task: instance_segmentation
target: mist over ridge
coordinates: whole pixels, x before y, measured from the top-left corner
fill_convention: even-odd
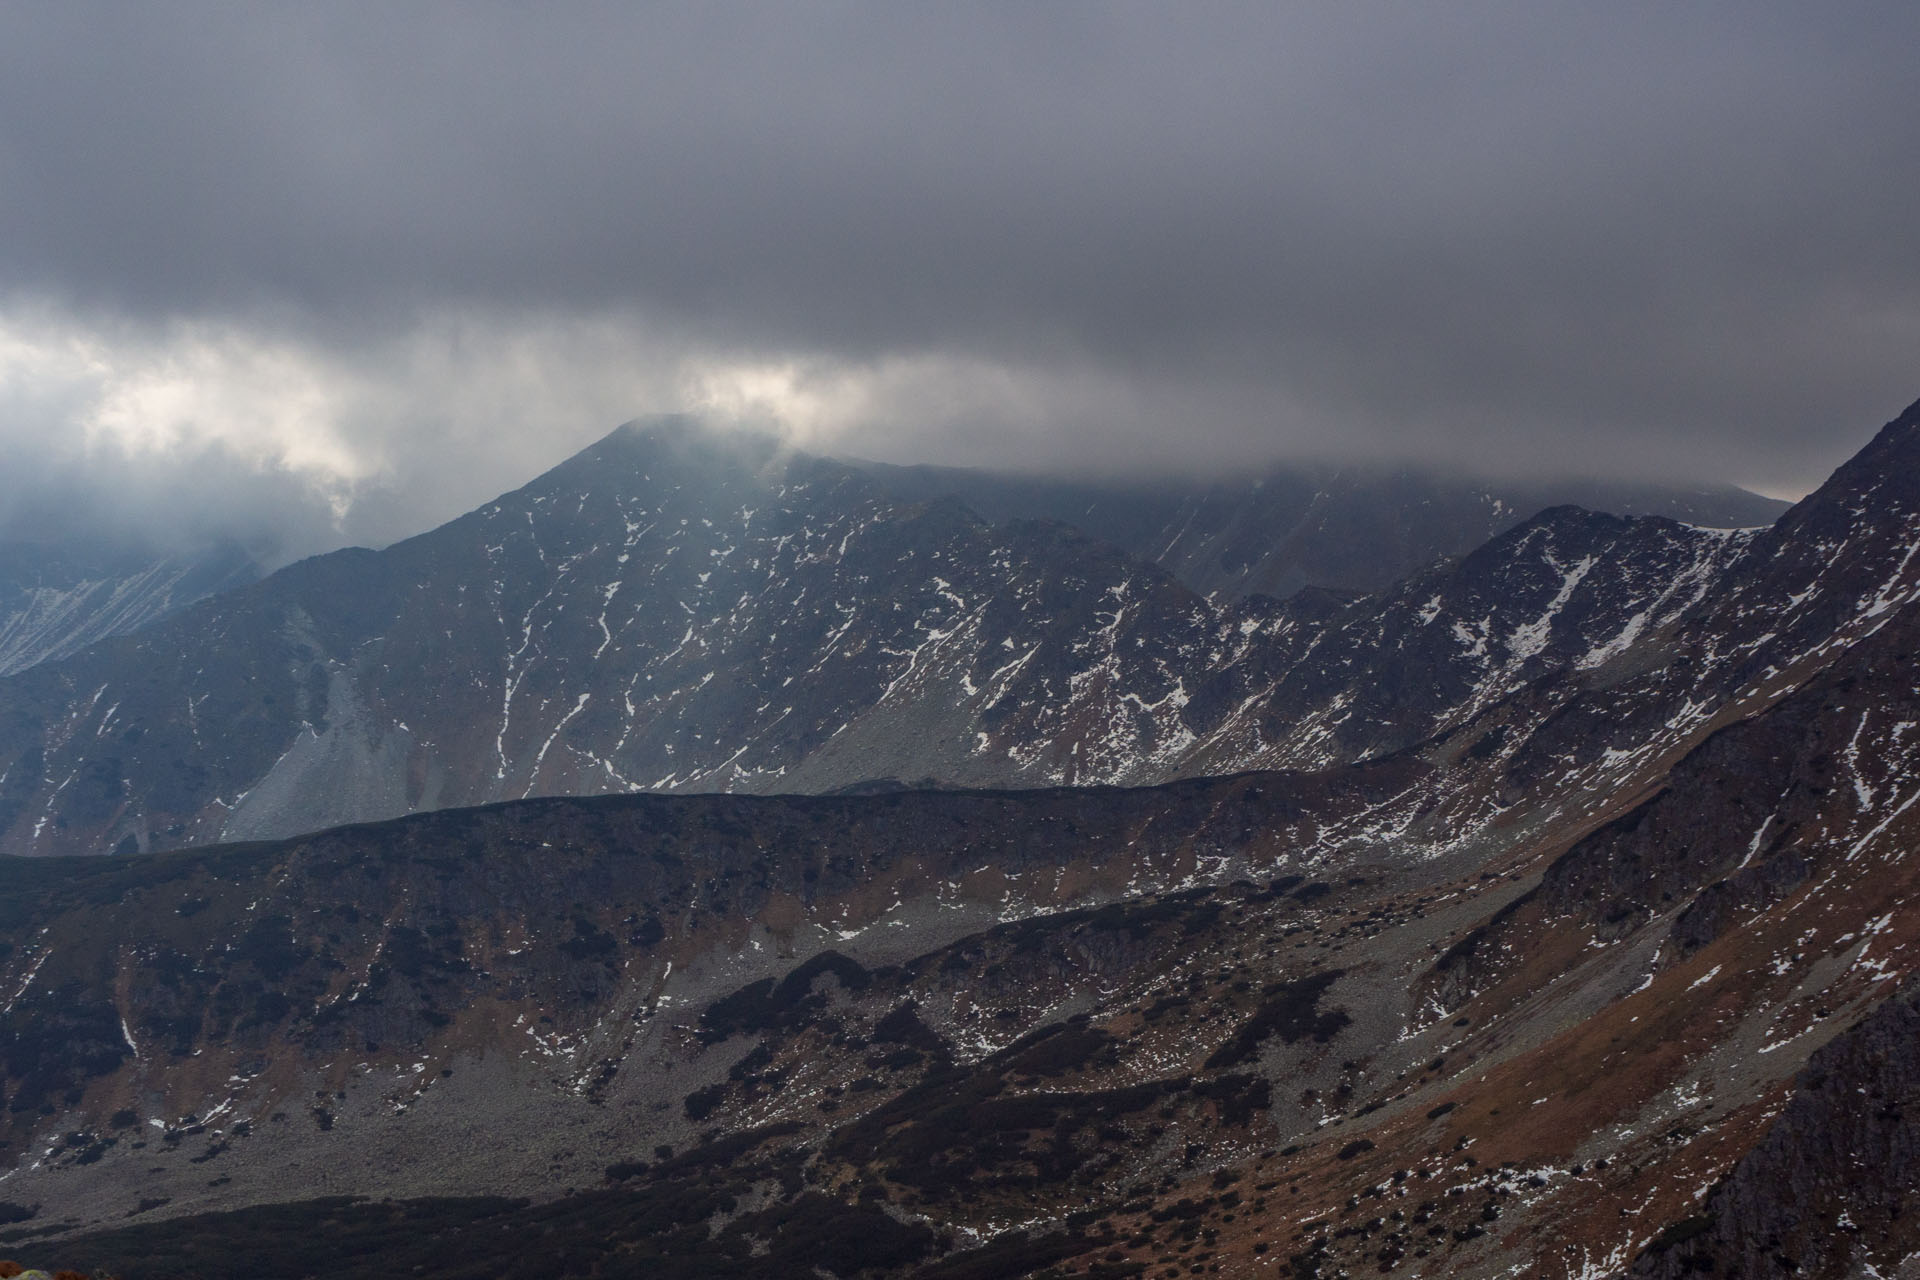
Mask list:
[[[1227,5],[1177,19],[1150,10],[909,14],[874,8],[531,15],[493,7],[449,19],[335,4],[295,14],[194,5],[103,20],[83,6],[22,16],[0,60],[0,524],[17,521],[36,486],[66,508],[170,536],[215,511],[226,535],[298,555],[344,543],[383,544],[473,507],[591,443],[614,422],[678,409],[774,427],[814,451],[999,471],[1218,474],[1321,461],[1413,465],[1466,475],[1730,483],[1795,498],[1864,441],[1832,426],[1882,420],[1905,402],[1920,319],[1920,265],[1908,227],[1916,137],[1901,54],[1920,34],[1910,5],[1851,5],[1845,21],[1782,4],[1561,14],[1489,0],[1429,14],[1365,4],[1317,15]]]

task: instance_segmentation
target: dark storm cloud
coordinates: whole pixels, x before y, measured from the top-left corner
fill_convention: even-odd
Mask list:
[[[784,362],[839,391],[815,403],[820,437],[898,456],[1206,465],[1295,452],[1448,458],[1466,467],[1679,471],[1789,487],[1810,482],[1920,389],[1920,237],[1912,233],[1920,139],[1910,66],[1920,15],[1912,5],[1054,6],[55,6],[8,9],[0,49],[0,288],[75,314],[159,325],[186,319],[256,328],[363,365],[430,313],[631,319],[636,342],[751,364]]]

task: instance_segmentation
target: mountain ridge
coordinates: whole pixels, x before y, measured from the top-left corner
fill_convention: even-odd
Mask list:
[[[1165,1262],[1183,1238],[1164,1222],[1205,1224],[1208,1252],[1251,1274],[1268,1242],[1297,1268],[1389,1263],[1412,1274],[1499,1275],[1518,1257],[1566,1276],[1622,1267],[1693,1206],[1689,1188],[1733,1169],[1770,1131],[1773,1099],[1820,1045],[1842,1042],[1905,971],[1882,961],[1920,944],[1904,853],[1920,833],[1909,806],[1920,738],[1860,776],[1877,799],[1838,818],[1854,840],[1786,879],[1770,868],[1784,852],[1834,844],[1808,821],[1789,822],[1734,909],[1758,914],[1735,933],[1699,928],[1703,913],[1727,913],[1727,872],[1748,840],[1745,822],[1728,820],[1728,733],[1799,742],[1806,716],[1848,730],[1910,653],[1920,620],[1910,606],[1831,674],[1694,747],[1662,792],[1693,826],[1656,836],[1647,851],[1673,860],[1646,905],[1627,915],[1554,886],[1572,867],[1610,860],[1646,805],[1564,823],[1552,839],[1428,859],[1389,836],[1338,853],[1313,833],[1375,809],[1429,769],[1412,754],[1317,775],[1258,774],[1123,791],[905,792],[883,797],[649,796],[551,799],[428,814],[266,846],[0,865],[47,888],[6,897],[38,940],[7,968],[29,979],[4,1013],[11,1061],[42,1065],[8,1081],[15,1131],[76,1085],[85,1114],[9,1194],[58,1192],[67,1233],[129,1204],[131,1166],[158,1170],[139,1183],[169,1214],[266,1196],[294,1175],[309,1192],[387,1194],[408,1186],[465,1195],[590,1178],[641,1179],[634,1210],[685,1191],[687,1171],[739,1162],[734,1195],[788,1167],[794,1194],[829,1191],[1002,1241],[1008,1210],[1058,1222],[1091,1199],[1112,1228],[1061,1241],[1067,1255]],[[493,1145],[467,1171],[401,1154],[457,1113],[531,1140],[516,1176]],[[1108,1109],[1101,1144],[1056,1152],[1043,1180],[1004,1178],[1046,1149],[1046,1125],[1086,1104]],[[148,1140],[104,1128],[99,1118],[126,1099],[162,1122]],[[957,1097],[984,1128],[977,1139],[945,1133],[933,1118]],[[383,1156],[352,1177],[321,1153],[346,1145]],[[1220,1198],[1223,1187],[1291,1185],[1292,1202]],[[571,1136],[554,1165],[533,1134],[549,1124]],[[307,1098],[299,1128],[269,1112]],[[1625,1206],[1654,1218],[1622,1236]],[[664,1141],[696,1163],[642,1154]]]
[[[555,1255],[573,1273],[683,1275],[784,1267],[823,1237],[872,1240],[831,1260],[834,1275],[1344,1274],[1594,1277],[1626,1273],[1891,1274],[1920,1246],[1920,1223],[1887,1210],[1900,1188],[1853,1172],[1818,1136],[1822,1116],[1883,1151],[1920,1146],[1909,991],[1920,946],[1920,465],[1920,404],[1771,530],[1735,535],[1557,509],[1377,600],[1254,616],[1265,647],[1226,664],[1227,692],[1196,681],[1179,710],[1224,717],[1263,679],[1302,692],[1270,713],[1370,750],[1292,740],[1310,766],[1120,787],[886,791],[869,795],[676,794],[522,799],[267,842],[126,857],[0,860],[0,1038],[7,1196],[24,1217],[0,1242],[104,1267],[179,1255],[215,1272],[266,1223],[327,1242],[286,1262],[287,1274],[357,1275],[402,1256],[423,1276],[493,1274]],[[983,535],[950,509],[862,565],[909,565]],[[520,520],[534,537],[502,557],[566,562],[534,503],[475,516],[483,538]],[[838,567],[876,507],[798,550]],[[742,552],[723,530],[667,555],[720,562]],[[1134,574],[1127,590],[1206,607],[1167,576]],[[1359,695],[1396,669],[1381,706],[1429,701],[1393,725]],[[1101,596],[1090,629],[1124,631],[1124,601]]]
[[[1416,743],[1501,689],[1576,657],[1569,628],[1602,629],[1609,607],[1628,619],[1679,579],[1709,579],[1741,538],[1656,521],[1619,524],[1557,508],[1543,537],[1608,541],[1609,606],[1580,582],[1518,569],[1500,592],[1468,581],[1499,569],[1473,555],[1363,604],[1331,607],[1327,598],[1206,602],[1165,574],[1060,524],[988,525],[953,501],[899,506],[856,471],[759,441],[716,442],[682,424],[656,435],[625,429],[497,502],[382,552],[347,551],[303,562],[155,630],[19,676],[3,687],[10,713],[0,733],[0,847],[11,852],[94,851],[279,835],[344,821],[526,794],[657,789],[831,790],[878,777],[928,777],[966,786],[1156,781],[1188,773],[1257,767],[1312,767]],[[1329,638],[1379,655],[1371,679],[1388,688],[1386,649],[1420,627],[1430,630],[1424,669],[1447,673],[1411,721],[1370,733],[1340,699],[1354,681]],[[1457,584],[1474,617],[1425,616],[1407,592]]]
[[[910,499],[954,495],[991,521],[1038,515],[1069,522],[1175,574],[1194,591],[1216,599],[1258,594],[1286,598],[1308,587],[1375,593],[1440,558],[1461,556],[1549,507],[1567,505],[1624,516],[1656,515],[1707,527],[1755,527],[1772,523],[1790,504],[1731,487],[1685,487],[1575,480],[1494,482],[1406,468],[1351,466],[1281,467],[1247,481],[1074,481],[960,468],[898,465],[849,460],[891,491]]]

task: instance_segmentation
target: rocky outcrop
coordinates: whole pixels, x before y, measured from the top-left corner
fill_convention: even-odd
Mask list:
[[[1698,1213],[1670,1225],[1630,1270],[1633,1276],[1673,1280],[1696,1275],[1834,1277],[1907,1274],[1920,1250],[1920,1213],[1914,1199],[1920,1184],[1920,984],[1909,983],[1855,1026],[1815,1054],[1796,1082],[1791,1100],[1760,1141],[1706,1197]]]

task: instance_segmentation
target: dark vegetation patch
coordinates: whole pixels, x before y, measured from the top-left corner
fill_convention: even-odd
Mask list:
[[[989,1062],[972,1069],[937,1063],[920,1081],[839,1131],[828,1144],[830,1153],[858,1165],[872,1163],[884,1167],[890,1179],[932,1197],[954,1192],[1001,1188],[1024,1190],[1067,1182],[1104,1147],[1129,1140],[1117,1121],[1145,1110],[1185,1087],[1187,1081],[1157,1082],[1101,1091],[1008,1093],[1005,1081]]]
[[[730,1225],[726,1236],[770,1241],[766,1253],[753,1261],[760,1274],[803,1276],[820,1266],[837,1276],[850,1276],[880,1269],[895,1270],[919,1261],[933,1251],[934,1234],[926,1225],[903,1223],[881,1212],[849,1205],[810,1191],[789,1202],[740,1218]]]
[[[616,963],[619,949],[617,941],[613,935],[603,930],[583,916],[576,915],[573,920],[574,935],[560,946],[561,951],[575,961],[599,961],[609,964]]]
[[[1068,1024],[1052,1024],[1036,1030],[990,1058],[988,1062],[1011,1073],[1026,1075],[1057,1076],[1087,1066],[1094,1057],[1113,1043],[1111,1035],[1098,1029]]]
[[[646,949],[650,949],[658,945],[666,936],[665,926],[658,913],[650,913],[644,921],[638,921],[629,938],[630,944]]]
[[[252,965],[261,977],[269,983],[281,983],[306,959],[306,955],[292,941],[292,920],[284,913],[259,918],[243,933],[230,952],[232,960]]]
[[[1212,1100],[1218,1105],[1223,1123],[1238,1126],[1249,1124],[1255,1112],[1271,1109],[1271,1084],[1265,1078],[1246,1074],[1233,1074],[1193,1084],[1192,1091],[1196,1096]]]
[[[1143,1011],[1143,1017],[1150,1022],[1156,1021],[1167,1013],[1188,1008],[1192,1003],[1192,997],[1185,995],[1173,994],[1158,998]]]
[[[935,1053],[944,1052],[944,1041],[919,1017],[916,1005],[909,1001],[881,1018],[874,1028],[872,1042],[876,1044],[898,1044]]]
[[[1256,1057],[1264,1040],[1277,1035],[1288,1045],[1308,1039],[1324,1044],[1352,1021],[1344,1010],[1319,1011],[1320,998],[1345,971],[1331,970],[1296,980],[1270,983],[1264,988],[1262,1003],[1234,1034],[1205,1064],[1208,1070],[1231,1068]]]
[[[772,1049],[765,1045],[760,1045],[747,1053],[729,1069],[728,1080],[737,1082],[757,1079],[774,1060]]]
[[[684,1101],[684,1109],[688,1118],[696,1122],[704,1121],[716,1110],[724,1100],[728,1090],[727,1082],[720,1082],[697,1090],[687,1096]]]
[[[0,1024],[0,1066],[12,1084],[5,1100],[9,1113],[35,1112],[56,1104],[77,1105],[87,1081],[114,1071],[129,1054],[116,1008],[109,1002],[89,998],[89,992],[77,982],[58,989],[37,991],[18,1001]]]
[[[910,973],[924,972],[937,955],[942,966],[955,972],[967,969],[979,962],[989,943],[1000,943],[1015,953],[1034,953],[1063,938],[1088,932],[1115,933],[1139,942],[1163,927],[1178,926],[1185,935],[1200,931],[1218,920],[1223,908],[1211,899],[1216,890],[1204,886],[1147,900],[1114,902],[1103,906],[1049,913],[1001,925],[962,939],[940,952],[911,961],[906,967]]]
[[[1509,738],[1509,727],[1503,724],[1496,726],[1473,743],[1464,753],[1467,758],[1477,760],[1487,759],[1499,751]]]
[[[777,983],[771,978],[758,980],[712,1003],[702,1014],[700,1036],[706,1043],[716,1043],[737,1034],[783,1029],[797,1024],[826,1007],[826,997],[814,991],[816,980],[830,973],[848,991],[862,990],[871,982],[871,975],[862,965],[836,952],[826,951],[801,964]]]
[[[1213,891],[1207,887],[1167,895],[1147,903],[1119,902],[1084,912],[1050,918],[1055,925],[1073,920],[1076,915],[1087,925],[1097,929],[1123,932],[1136,940],[1143,940],[1160,927],[1178,924],[1185,935],[1195,933],[1217,920],[1221,910],[1219,904],[1207,900]],[[1030,923],[1040,925],[1047,921],[1048,917],[1039,917]]]
[[[650,1169],[641,1161],[612,1166],[608,1175],[623,1185],[571,1195],[541,1205],[495,1197],[374,1202],[353,1198],[334,1198],[208,1214],[87,1234],[42,1247],[43,1259],[23,1246],[23,1261],[137,1276],[247,1276],[263,1280],[372,1280],[400,1275],[433,1280],[469,1280],[523,1274],[615,1277],[652,1280],[783,1280],[822,1267],[841,1277],[902,1273],[935,1253],[935,1234],[923,1225],[898,1221],[867,1202],[850,1204],[802,1189],[795,1156],[779,1153],[766,1162],[743,1159],[756,1144],[774,1135],[771,1129],[684,1154]],[[774,1203],[713,1228],[716,1217],[735,1214],[748,1189],[771,1178],[784,1189]]]
[[[1305,877],[1298,874],[1289,874],[1272,879],[1264,890],[1247,893],[1244,900],[1250,904],[1272,902],[1287,896],[1305,882]]]
[[[1484,924],[1470,931],[1448,949],[1435,963],[1435,972],[1445,973],[1458,966],[1473,960],[1487,939],[1537,896],[1537,889],[1518,896],[1499,910]]]
[[[382,952],[382,960],[392,973],[417,981],[430,977],[444,977],[468,971],[470,967],[464,956],[464,944],[457,929],[447,926],[435,929],[432,934],[407,926],[396,926],[388,930]],[[561,945],[563,952],[572,946],[572,942]]]
[[[674,1156],[669,1148],[653,1171],[655,1179],[669,1179],[703,1171],[724,1170],[736,1163],[749,1152],[763,1143],[800,1132],[806,1127],[798,1121],[788,1121],[747,1130],[710,1142]]]
[[[1693,1215],[1666,1226],[1647,1247],[1650,1252],[1657,1255],[1668,1251],[1706,1234],[1715,1227],[1715,1219],[1708,1215]]]

